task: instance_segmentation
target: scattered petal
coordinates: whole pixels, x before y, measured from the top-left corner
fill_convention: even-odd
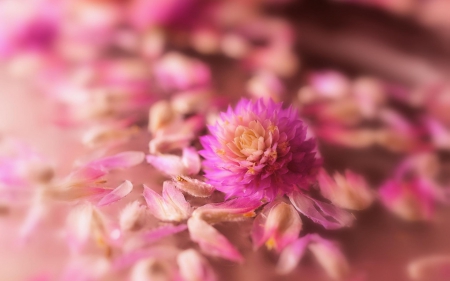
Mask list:
[[[446,255],[431,255],[433,256],[422,257],[413,261],[409,263],[407,269],[409,277],[413,280],[422,281],[445,281],[450,279],[450,256]]]
[[[232,261],[239,262],[239,263],[243,262],[243,257],[229,241],[221,234],[217,230],[201,219],[196,217],[191,217],[187,223],[190,234],[190,236],[193,241],[198,243],[203,253],[208,254],[206,255],[221,257]]]
[[[259,200],[251,198],[244,197],[232,199],[221,203],[213,203],[204,205],[197,208],[192,214],[192,216],[197,217],[211,224],[226,221],[239,221],[254,217],[257,214],[253,211],[262,205],[262,204]]]
[[[121,230],[138,230],[142,228],[145,224],[146,216],[146,209],[144,205],[141,205],[139,201],[134,201],[128,204],[127,204],[125,208],[121,211],[119,218]]]
[[[180,274],[184,281],[216,281],[217,278],[212,268],[206,260],[196,251],[192,249],[188,249],[180,253],[177,257],[177,261],[180,272]]]
[[[126,181],[113,190],[102,198],[97,204],[97,206],[105,206],[115,202],[123,198],[131,192],[133,188],[133,184],[130,181],[126,180]]]
[[[211,196],[215,189],[212,185],[209,184],[202,181],[185,176],[177,176],[175,177],[174,178],[174,183],[176,187],[192,196],[199,197],[207,197]]]

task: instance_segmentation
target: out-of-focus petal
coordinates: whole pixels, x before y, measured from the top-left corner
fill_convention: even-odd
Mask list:
[[[333,242],[323,238],[316,234],[310,234],[298,239],[283,250],[277,265],[277,271],[281,274],[287,274],[293,270],[304,255],[306,249],[310,250],[319,264],[320,264],[330,278],[337,280],[341,280],[348,276],[350,269],[346,259],[337,245]]]
[[[147,162],[149,163],[157,169],[162,172],[170,176],[184,175],[185,171],[185,167],[182,161],[181,157],[174,155],[167,154],[163,155],[147,155]]]
[[[144,226],[146,217],[146,210],[145,206],[141,205],[139,201],[133,201],[125,206],[125,207],[121,212],[119,218],[120,226],[122,230],[138,230]]]
[[[57,280],[66,281],[86,281],[97,280],[103,276],[105,276],[110,268],[110,263],[107,259],[102,257],[86,256],[75,256],[73,260],[69,262],[62,272],[62,276]]]
[[[389,180],[382,185],[379,190],[380,199],[385,206],[391,211],[403,219],[415,221],[416,220],[428,220],[432,218],[435,206],[435,188],[433,183],[422,178],[417,178],[417,177],[407,181]]]
[[[291,202],[298,211],[306,216],[315,222],[320,224],[328,229],[334,229],[349,226],[351,226],[354,220],[354,216],[350,213],[325,202],[321,202],[310,197],[298,191],[294,191],[293,193],[289,194],[289,198]]]
[[[174,183],[176,187],[192,196],[199,197],[208,197],[214,192],[215,188],[211,185],[202,181],[185,176],[176,176],[174,179]]]
[[[224,258],[233,261],[239,262],[243,262],[243,257],[229,241],[213,227],[201,219],[196,217],[193,217],[188,220],[188,227],[190,234],[190,236],[193,241],[198,243],[203,253],[212,256],[216,256]]]
[[[409,277],[413,280],[420,281],[445,281],[450,280],[450,256],[446,255],[431,255],[433,256],[422,257],[415,260],[409,263],[407,268]]]
[[[267,205],[253,222],[252,238],[255,249],[259,247],[264,243],[266,244],[267,248],[271,249],[273,248],[279,252],[290,243],[297,239],[298,236],[302,227],[302,223],[298,212],[289,204],[282,202],[276,201]]]
[[[66,229],[69,242],[69,247],[76,252],[80,250],[87,242],[91,234],[91,228],[93,217],[93,206],[90,204],[81,204],[72,209],[68,216],[67,220]]]
[[[134,265],[131,272],[130,281],[147,281],[151,280],[166,281],[173,281],[177,274],[176,269],[173,264],[159,258],[149,258],[140,261]]]
[[[181,232],[187,229],[187,225],[185,224],[182,224],[178,225],[170,225],[164,226],[154,229],[151,230],[142,234],[142,239],[147,243],[153,243],[158,240],[171,235],[174,234]]]
[[[259,200],[251,198],[242,197],[233,199],[220,203],[213,203],[204,205],[197,208],[191,215],[201,219],[209,223],[215,223],[225,221],[240,221],[249,218],[253,217],[257,214],[253,211],[263,204]]]
[[[181,159],[183,164],[185,168],[186,173],[190,175],[194,175],[199,173],[201,168],[201,162],[200,157],[198,153],[195,148],[191,147],[187,147],[183,149],[182,157]]]
[[[101,170],[108,171],[116,169],[123,169],[131,167],[140,164],[144,160],[145,156],[144,152],[134,151],[129,151],[125,152],[119,153],[118,154],[102,158],[91,162],[86,165],[92,168]]]
[[[161,196],[157,193],[144,185],[144,197],[147,203],[149,209],[152,214],[157,218],[164,221],[180,221],[188,218],[191,212],[191,209],[189,204],[185,199],[182,193],[177,189],[169,182],[165,182],[163,186],[163,195]]]
[[[370,189],[367,182],[365,181],[363,177],[348,170],[342,175],[335,172],[334,179],[329,176],[326,171],[322,169],[318,175],[318,181],[322,195],[329,200],[335,205],[342,208],[353,210],[360,210],[368,208],[374,200],[374,195]]]
[[[281,253],[279,260],[277,264],[277,269],[276,269],[279,274],[287,274],[294,270],[302,258],[310,242],[310,235],[306,235],[306,236],[299,238],[295,241],[286,247]]]
[[[177,261],[179,268],[181,277],[183,278],[183,281],[216,281],[217,278],[213,270],[207,261],[198,252],[193,249],[189,249],[180,253],[177,257]]]
[[[97,206],[103,206],[108,205],[117,201],[123,198],[131,192],[133,188],[133,184],[130,181],[126,180],[126,181],[113,190],[109,193],[104,196],[97,204]]]

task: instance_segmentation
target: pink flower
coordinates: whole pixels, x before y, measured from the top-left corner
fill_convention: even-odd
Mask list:
[[[265,198],[271,201],[279,195],[290,193],[298,187],[307,188],[319,162],[314,151],[315,143],[313,139],[306,140],[306,125],[299,119],[297,111],[291,107],[283,110],[282,103],[276,103],[271,100],[267,101],[260,99],[255,102],[243,99],[238,104],[234,110],[229,108],[227,112],[220,115],[216,124],[209,127],[211,135],[201,137],[201,142],[204,148],[200,153],[206,159],[203,164],[205,169],[205,176],[209,182],[229,197],[234,196],[254,196],[258,198]]]

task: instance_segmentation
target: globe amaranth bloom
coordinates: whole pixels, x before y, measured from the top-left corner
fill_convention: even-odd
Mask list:
[[[314,139],[306,139],[307,128],[292,105],[286,109],[282,109],[282,103],[261,99],[254,101],[242,99],[233,110],[230,106],[226,112],[221,113],[215,125],[208,127],[211,134],[201,137],[201,142],[204,148],[200,153],[205,159],[204,163],[205,176],[210,184],[214,185],[218,190],[224,192],[227,197],[238,196],[254,196],[271,201],[279,195],[287,194],[298,188],[307,188],[319,165],[319,161],[316,157]]]

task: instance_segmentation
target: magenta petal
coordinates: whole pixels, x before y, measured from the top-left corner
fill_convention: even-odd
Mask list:
[[[201,168],[201,162],[200,157],[197,151],[192,147],[188,147],[183,149],[182,158],[182,162],[185,167],[186,173],[190,175],[195,175],[199,173]]]
[[[315,222],[320,224],[327,229],[335,229],[343,227],[350,226],[354,220],[354,216],[350,213],[334,206],[330,204],[313,199],[306,195],[298,191],[293,191],[289,196],[290,201],[298,211],[309,218]],[[331,220],[326,217],[329,217],[333,220]]]
[[[239,262],[243,262],[243,257],[229,241],[226,237],[221,234],[214,228],[201,219],[195,217],[191,217],[187,222],[190,236],[193,241],[198,243],[203,253],[208,254],[206,255],[221,257],[233,261]]]
[[[131,192],[133,188],[133,184],[129,181],[127,180],[109,193],[100,200],[97,204],[97,206],[103,206],[108,205],[121,199],[127,195]]]

